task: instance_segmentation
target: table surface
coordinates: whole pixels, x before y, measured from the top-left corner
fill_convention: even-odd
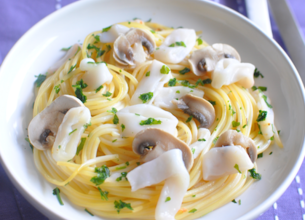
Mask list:
[[[36,23],[49,14],[77,0],[73,0],[22,0],[0,0],[0,65],[8,52],[21,36]],[[279,198],[277,202],[258,218],[258,220],[283,219],[301,219],[305,220],[305,213],[303,189],[305,189],[305,163],[303,163],[299,172],[285,193]],[[30,204],[26,201],[9,180],[1,165],[0,166],[0,219],[11,220],[45,220],[46,218]],[[305,0],[287,0],[288,3],[298,23],[303,36],[305,35],[305,16],[303,15],[305,7]],[[227,6],[247,16],[244,0],[212,0]],[[271,22],[274,39],[285,49],[285,47],[275,23],[271,15]]]

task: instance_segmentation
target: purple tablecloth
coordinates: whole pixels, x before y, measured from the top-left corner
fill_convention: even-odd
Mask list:
[[[43,18],[54,11],[59,9],[75,1],[76,0],[0,0],[0,65],[8,52],[18,39],[30,28],[36,23]],[[305,220],[304,197],[302,189],[305,189],[305,162],[290,186],[277,202],[258,218],[258,220],[283,219],[301,219]],[[10,181],[4,171],[0,164],[0,219],[11,220],[42,220],[47,219],[23,198]],[[297,20],[304,35],[305,35],[305,18],[304,14],[305,4],[305,0],[287,0]],[[216,2],[226,5],[239,12],[247,16],[244,0],[213,0]],[[275,23],[271,16],[271,21],[274,38],[285,50],[285,48]]]

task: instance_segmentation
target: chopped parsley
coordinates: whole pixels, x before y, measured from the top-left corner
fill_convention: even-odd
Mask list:
[[[102,200],[108,200],[108,194],[109,192],[108,191],[104,191],[99,187],[97,187],[100,193]]]
[[[117,113],[117,109],[116,108],[112,108],[112,110],[107,110],[107,112],[115,114]]]
[[[272,155],[273,152],[270,152],[269,155]]]
[[[89,215],[94,216],[92,213],[85,208],[85,210]]]
[[[191,71],[190,70],[190,69],[186,67],[178,72],[182,75],[183,75]]]
[[[194,148],[191,149],[191,150],[194,155],[196,149]]]
[[[90,120],[90,122],[83,125],[84,128],[86,129],[90,126],[92,125],[91,122]]]
[[[87,87],[88,85],[85,83],[84,82],[82,78],[81,80],[76,82],[76,83],[77,84],[72,86],[75,87],[79,86],[83,89]]]
[[[240,174],[241,172],[239,168],[239,165],[237,164],[235,164],[234,167]]]
[[[204,42],[203,41],[201,38],[197,38],[197,40],[196,40],[198,44],[199,45],[200,45]]]
[[[117,139],[115,139],[111,142],[113,143],[117,141]]]
[[[110,172],[107,166],[105,165],[100,166],[102,167],[96,167],[94,172],[98,174],[96,175],[98,176],[92,177],[90,181],[94,183],[95,185],[99,185],[103,183],[109,176],[110,178]]]
[[[178,82],[182,85],[182,86],[191,88],[192,89],[196,87],[196,85],[194,85],[190,84],[190,82],[186,80],[182,80]]]
[[[267,87],[260,86],[257,88],[261,91],[267,91]]]
[[[71,66],[68,72],[68,74],[72,72],[75,67],[76,69],[76,64],[73,66]]]
[[[188,118],[186,121],[186,123],[190,122],[192,120],[193,116],[192,115],[189,117]]]
[[[257,158],[263,158],[263,153],[261,153],[257,155]]]
[[[235,199],[232,200],[233,203],[237,203]]]
[[[139,96],[140,97],[137,97],[143,101],[143,103],[145,103],[150,100],[153,96],[153,93],[151,92],[147,92],[149,93],[144,93]]]
[[[208,100],[213,106],[216,105],[216,102],[211,100]]]
[[[106,32],[113,26],[111,25],[102,29],[102,33],[105,32]]]
[[[100,42],[100,37],[101,36],[98,35],[94,36],[94,37],[96,41],[93,43],[97,43]]]
[[[136,113],[135,114],[136,116],[140,116],[140,114]]]
[[[78,130],[76,129],[72,130],[69,134],[70,135],[76,131]]]
[[[202,138],[200,139],[197,140],[199,141],[206,141],[206,139]]]
[[[119,119],[115,113],[113,120],[113,123],[116,124],[118,124],[119,123]]]
[[[108,53],[111,49],[111,45],[107,44],[106,46],[107,50],[106,53]]]
[[[100,91],[103,87],[103,85],[99,86],[95,91],[96,93]]]
[[[195,209],[190,210],[189,213],[194,213],[198,210],[194,208]]]
[[[117,209],[117,212],[120,213],[120,210],[124,208],[129,208],[127,209],[133,210],[133,208],[132,208],[130,203],[126,203],[120,200],[119,201],[119,202],[115,200],[114,203],[115,209]]]
[[[161,120],[157,120],[153,118],[149,117],[151,118],[149,118],[146,120],[141,120],[141,122],[139,123],[141,126],[146,125],[152,125],[161,124]]]
[[[77,148],[76,155],[79,155],[80,152],[83,148],[86,141],[86,138],[81,138],[81,141]]]
[[[247,170],[250,172],[250,176],[254,179],[260,180],[261,178],[261,176],[258,172],[257,174],[254,167],[253,169]]]
[[[160,70],[160,73],[163,74],[169,74],[170,70],[170,68],[168,66],[164,65],[163,65]]]
[[[87,48],[88,50],[93,49],[96,51],[96,58],[100,57],[101,56],[105,53],[105,50],[102,50],[94,45],[88,44]]]
[[[54,190],[53,188],[53,195],[56,195],[58,201],[60,205],[64,205],[64,204],[61,198],[60,194],[60,190],[57,186]]]
[[[127,166],[119,166],[121,167],[116,167],[116,170],[121,170],[127,168]],[[118,181],[118,180],[117,179],[117,181]]]
[[[236,127],[240,125],[240,122],[232,121],[232,127]]]
[[[168,84],[170,87],[175,86],[177,81],[176,82],[176,78],[173,78],[169,80]]]
[[[178,94],[180,94],[180,91],[178,90],[175,92]]]
[[[125,130],[125,125],[123,124],[121,124],[122,132]]]
[[[196,81],[196,85],[197,87],[200,83],[203,87],[205,84],[211,84],[212,80],[209,78],[208,78],[204,80],[199,79]]]
[[[150,29],[151,33],[155,34],[156,33],[155,30],[151,30]]]
[[[42,74],[37,75],[39,76],[34,76],[37,78],[34,83],[35,85],[36,83],[36,87],[40,87],[43,82],[45,81],[46,77],[46,75]]]
[[[274,140],[274,136],[273,135],[270,139],[272,142]]]
[[[116,179],[116,181],[121,181],[123,177],[124,179],[125,177],[126,182],[128,180],[127,177],[126,177],[128,173],[126,172],[121,172],[121,176]],[[126,166],[125,167],[126,169]]]
[[[252,90],[254,91],[258,89],[256,86],[252,86]]]
[[[87,98],[83,93],[82,89],[80,85],[76,85],[75,87],[76,87],[75,93],[76,97],[82,101],[84,104],[86,102]]]
[[[129,162],[127,162],[129,161],[125,162],[126,166],[129,166]]]
[[[169,45],[169,47],[181,46],[186,47],[185,43],[182,41],[178,42],[176,42]]]
[[[260,75],[262,79],[263,78],[265,77],[261,74],[261,73],[256,67],[254,71],[254,76],[255,78],[259,78]]]
[[[245,124],[245,126],[244,124],[242,128],[245,128],[248,124]]]
[[[171,197],[167,197],[165,201],[166,202],[170,201],[171,199]]]
[[[262,95],[262,97],[264,100],[266,104],[269,108],[272,108],[272,105],[268,103],[267,98],[267,96],[266,95]]]
[[[70,50],[70,49],[72,46],[69,47],[60,49],[62,50],[60,51],[66,51]]]
[[[55,93],[58,94],[60,90],[60,84],[59,84],[55,86],[54,87]]]
[[[139,162],[136,162],[136,163],[138,166],[142,163]]]
[[[28,137],[24,139],[29,143],[29,145],[32,150],[33,153],[33,148],[34,148],[32,144],[30,142]]]
[[[146,72],[145,76],[147,77],[150,76],[150,71]]]
[[[257,120],[256,119],[257,122],[264,121],[265,120],[267,115],[267,111],[265,111],[259,110],[259,114]]]
[[[196,195],[192,195],[192,197],[196,197]]]
[[[109,97],[113,94],[112,93],[111,94],[108,90],[104,95],[103,93],[103,96],[108,97]]]
[[[214,146],[215,145],[219,137],[220,136],[216,137],[213,141]]]
[[[150,17],[150,19],[145,22],[151,22],[152,19]]]

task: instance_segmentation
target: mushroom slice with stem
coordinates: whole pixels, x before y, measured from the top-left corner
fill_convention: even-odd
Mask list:
[[[116,61],[121,65],[135,67],[136,64],[144,62],[149,54],[153,53],[156,46],[153,35],[147,31],[141,30],[142,29],[131,28],[125,35],[121,35],[115,40],[114,45],[114,49],[113,56]],[[146,49],[144,51],[143,47]]]
[[[185,194],[189,186],[190,177],[188,172],[183,163],[182,154],[181,150],[177,149],[173,149],[162,154],[158,157],[137,167],[133,170],[128,173],[127,177],[133,191],[149,186],[160,183],[165,180],[165,182],[158,200],[157,206],[155,212],[155,220],[174,220],[176,214],[181,207],[182,202]]]
[[[182,141],[167,132],[157,128],[148,128],[136,134],[132,144],[133,150],[137,154],[141,155],[141,159],[146,162],[154,159],[158,157],[163,153],[170,150],[175,149],[179,149],[182,151],[183,159],[186,169],[190,170],[193,164],[193,156],[191,151],[188,145]]]
[[[206,74],[206,73],[214,70],[217,62],[222,59],[225,58],[233,58],[239,61],[241,61],[240,56],[238,53],[234,48],[229,45],[225,44],[217,43],[207,47],[194,51],[191,55],[189,59],[190,66],[195,75],[199,75],[198,76]]]
[[[29,139],[32,145],[36,148],[40,150],[44,150],[52,147],[60,125],[65,115],[71,108],[83,106],[83,103],[77,98],[73,96],[68,95],[64,95],[59,97],[43,110],[32,119],[28,127],[28,131]]]
[[[202,98],[195,96],[191,94],[187,94],[179,99],[180,100],[172,100],[173,103],[180,109],[184,111],[184,113],[188,114],[192,116],[199,121],[200,125],[198,126],[201,128],[209,128],[213,123],[215,119],[215,110],[212,104],[208,101]]]
[[[245,149],[250,158],[253,164],[256,161],[257,157],[257,149],[254,142],[251,138],[247,137],[240,132],[238,132],[234,130],[228,130],[220,135],[214,147],[218,147],[229,146],[239,145]]]

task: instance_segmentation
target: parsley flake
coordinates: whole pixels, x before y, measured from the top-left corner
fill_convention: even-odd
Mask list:
[[[211,100],[208,100],[213,106],[216,105],[216,102]]]
[[[170,201],[171,199],[171,197],[167,197],[165,201],[166,202]]]
[[[254,167],[253,169],[247,170],[249,171],[252,178],[255,179],[260,180],[261,178],[261,176],[258,172],[257,174]]]
[[[126,172],[121,172],[121,176],[116,179],[116,181],[121,181],[123,177],[124,179],[125,177],[126,182],[128,180],[126,176],[127,176],[128,173]],[[123,167],[126,168],[126,166]]]
[[[261,91],[267,91],[267,87],[260,86],[257,88]]]
[[[79,155],[80,152],[83,148],[86,141],[86,138],[81,138],[81,141],[77,148],[76,155]]]
[[[191,71],[190,70],[190,69],[186,67],[178,72],[182,75],[183,75]]]
[[[257,122],[264,121],[265,120],[267,115],[267,111],[265,111],[259,110],[259,114],[257,120],[256,119]]]
[[[170,70],[171,69],[167,66],[165,65],[164,64],[160,70],[160,73],[163,74],[169,74]]]
[[[64,204],[61,198],[60,194],[60,190],[57,186],[54,190],[53,188],[53,195],[56,195],[58,201],[60,205],[64,205]]]
[[[263,153],[261,153],[257,155],[257,158],[263,158]]]
[[[70,135],[76,131],[78,129],[75,129],[73,130],[68,134]]]
[[[116,208],[118,213],[120,213],[120,210],[124,208],[129,208],[127,209],[133,210],[133,208],[132,208],[130,203],[126,203],[120,200],[119,201],[119,202],[115,200],[114,203],[115,208]]]
[[[146,72],[145,76],[147,77],[150,76],[150,71]]]
[[[201,38],[197,38],[197,40],[196,40],[198,44],[199,45],[200,45],[204,42],[203,41]]]
[[[192,120],[193,116],[192,115],[189,117],[188,118],[186,121],[186,123],[190,122]]]
[[[122,132],[125,130],[125,125],[123,124],[121,124]]]
[[[198,210],[194,208],[195,209],[190,210],[189,213],[194,213]]]
[[[197,140],[199,141],[206,141],[206,139],[202,138],[200,139]]]
[[[96,93],[100,91],[103,87],[103,85],[99,86],[95,91]]]
[[[272,108],[272,105],[268,103],[267,98],[267,96],[266,95],[262,95],[262,97],[264,100],[266,104],[269,108]]]
[[[153,96],[153,93],[151,92],[147,92],[149,93],[144,93],[139,96],[140,97],[137,97],[143,101],[143,103],[145,103],[150,100]]]
[[[108,191],[104,191],[99,187],[97,187],[100,193],[102,200],[108,200],[108,194],[109,192]]]
[[[161,120],[157,120],[153,118],[149,117],[151,118],[149,118],[146,120],[141,120],[141,122],[139,123],[141,126],[146,125],[152,125],[161,124]]]
[[[232,127],[236,127],[240,125],[240,122],[232,121]]]
[[[170,87],[175,86],[177,81],[176,82],[176,78],[173,78],[169,80],[168,84]]]
[[[76,64],[73,66],[71,66],[68,72],[68,74],[72,72],[75,67],[76,69]]]
[[[95,185],[99,185],[103,183],[109,176],[110,178],[110,173],[109,168],[105,165],[100,166],[102,167],[96,167],[94,172],[98,174],[96,175],[98,176],[92,177],[90,181],[94,183]]]
[[[35,85],[36,83],[36,87],[40,87],[43,82],[45,81],[46,77],[46,75],[42,74],[37,75],[39,76],[34,76],[37,78],[34,83]]]
[[[92,213],[85,208],[85,210],[89,215],[94,216]]]
[[[241,172],[239,168],[239,165],[237,164],[235,164],[234,167],[240,174]]]
[[[106,32],[113,26],[111,25],[102,29],[102,33],[105,32]]]
[[[108,90],[104,95],[103,93],[103,96],[108,97],[109,97],[113,94],[112,93],[111,94]]]
[[[260,75],[262,79],[263,78],[265,77],[261,74],[261,73],[256,67],[254,71],[254,76],[255,78],[259,78]]]

